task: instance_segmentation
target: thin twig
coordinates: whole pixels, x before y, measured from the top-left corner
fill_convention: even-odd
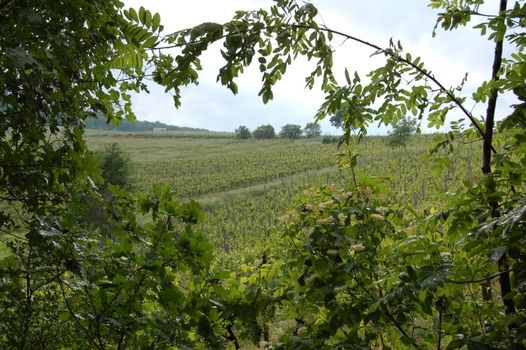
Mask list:
[[[467,141],[463,141],[462,144],[465,145],[478,142],[482,141],[484,139],[475,139],[477,140]]]
[[[383,308],[386,315],[391,321],[401,334],[408,339],[415,348],[418,348],[418,346],[415,342],[412,337],[409,336],[398,322],[394,317],[389,311],[386,305],[385,304]]]
[[[514,269],[507,269],[507,270],[499,272],[481,279],[471,280],[458,281],[454,280],[446,279],[446,282],[456,284],[464,284],[479,283],[487,281],[492,279],[498,277],[503,274],[508,273]]]
[[[481,331],[481,333],[484,337],[485,335],[485,330],[483,322],[481,318],[481,310],[479,305],[476,300],[475,296],[472,289],[470,285],[467,286],[469,291],[474,305],[475,305],[476,313]]]

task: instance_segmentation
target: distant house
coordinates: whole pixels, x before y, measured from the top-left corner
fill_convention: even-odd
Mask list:
[[[166,132],[166,128],[159,128],[157,127],[153,129],[153,131],[154,133],[159,132]]]

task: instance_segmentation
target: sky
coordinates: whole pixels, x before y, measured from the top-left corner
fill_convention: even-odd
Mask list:
[[[177,110],[173,105],[172,96],[153,83],[149,84],[150,94],[133,95],[133,107],[138,120],[159,121],[173,125],[201,128],[217,131],[232,131],[243,124],[252,130],[263,124],[271,124],[278,132],[284,124],[304,124],[314,121],[314,115],[323,101],[323,94],[318,90],[305,89],[305,77],[314,67],[314,63],[301,60],[288,67],[286,75],[274,88],[274,99],[265,105],[258,96],[261,80],[256,61],[238,81],[239,93],[235,95],[215,81],[222,62],[219,44],[215,44],[203,57],[199,85],[187,87],[182,90],[182,106]],[[414,56],[420,56],[425,64],[446,87],[457,86],[468,72],[464,93],[468,97],[481,82],[490,78],[493,48],[493,44],[480,36],[477,31],[470,27],[452,32],[438,31],[437,37],[431,38],[437,12],[427,6],[428,0],[311,0],[319,11],[319,19],[329,27],[358,37],[386,48],[390,39],[401,42],[405,50]],[[125,8],[142,6],[160,14],[165,34],[207,22],[227,22],[237,10],[269,9],[273,2],[269,0],[199,0],[185,1],[163,0],[152,1],[142,0],[125,0]],[[343,72],[345,67],[351,72],[356,71],[363,76],[382,63],[381,56],[370,57],[372,50],[355,43],[335,38],[333,42],[336,75],[343,80]],[[320,122],[324,134],[339,133],[330,125],[328,118]],[[505,97],[500,100],[500,118],[504,116],[508,107],[513,101]],[[467,107],[476,115],[483,115],[485,106],[468,103]],[[385,134],[388,128],[374,125],[369,128],[369,134]],[[489,7],[482,9],[487,13],[496,11],[497,1],[489,1],[495,8]],[[427,129],[425,122],[422,126],[424,131],[436,131],[436,129]],[[450,119],[458,118],[460,113],[452,113]]]

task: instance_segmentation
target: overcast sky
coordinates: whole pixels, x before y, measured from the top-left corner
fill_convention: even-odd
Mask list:
[[[262,124],[272,124],[278,131],[283,124],[291,123],[303,125],[311,121],[324,97],[319,91],[305,89],[305,77],[313,68],[313,62],[300,61],[289,68],[284,78],[274,89],[274,99],[265,106],[257,95],[260,87],[257,64],[238,81],[239,93],[235,96],[228,90],[216,82],[217,72],[222,63],[219,51],[221,46],[216,44],[202,59],[203,70],[200,74],[200,85],[185,88],[182,93],[182,107],[175,110],[171,95],[164,93],[164,89],[153,85],[149,86],[151,93],[133,96],[134,110],[139,120],[160,121],[168,124],[201,128],[219,131],[232,131],[240,125],[245,125],[252,129]],[[426,65],[445,86],[458,85],[467,72],[468,76],[465,93],[469,96],[475,87],[490,77],[493,45],[480,36],[475,30],[469,28],[452,32],[439,31],[437,37],[431,38],[437,12],[427,7],[428,0],[312,0],[323,20],[328,27],[368,40],[386,48],[390,39],[400,40],[405,50],[422,58]],[[236,10],[247,10],[271,7],[272,0],[200,0],[184,1],[162,0],[153,1],[139,0],[126,0],[124,6],[138,8],[142,6],[161,15],[161,21],[167,33],[206,22],[224,22],[230,19]],[[381,57],[370,58],[371,50],[351,42],[343,42],[336,37],[332,44],[336,48],[335,61],[336,70],[340,76],[346,66],[351,73],[356,70],[363,75],[380,64]],[[327,120],[321,123],[324,133],[336,133]],[[467,103],[476,115],[482,115],[483,107]],[[386,128],[370,127],[370,133],[385,133]],[[504,107],[512,102],[503,99],[500,104]],[[489,7],[484,12],[495,12],[496,8]]]

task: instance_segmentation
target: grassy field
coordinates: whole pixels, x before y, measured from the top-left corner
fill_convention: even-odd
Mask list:
[[[352,182],[350,171],[336,167],[337,144],[322,144],[319,139],[286,140],[280,139],[263,141],[253,140],[236,140],[226,134],[221,137],[204,137],[200,134],[184,133],[184,137],[178,137],[178,133],[156,134],[88,131],[86,137],[89,148],[99,152],[112,143],[117,143],[132,161],[131,179],[134,190],[148,192],[155,183],[168,183],[182,199],[197,199],[203,206],[207,217],[202,228],[219,250],[226,252],[244,252],[261,239],[278,223],[297,194],[313,183],[334,183],[343,186]],[[405,147],[393,148],[388,145],[385,137],[370,137],[354,147],[354,151],[360,153],[357,170],[377,178],[386,189],[386,195],[401,204],[410,203],[417,207],[421,205],[440,206],[440,200],[457,189],[462,180],[471,176],[472,158],[469,147],[456,153],[456,160],[435,176],[428,176],[435,163],[440,162],[440,155],[430,155],[429,151],[434,144],[433,136],[414,136]]]

